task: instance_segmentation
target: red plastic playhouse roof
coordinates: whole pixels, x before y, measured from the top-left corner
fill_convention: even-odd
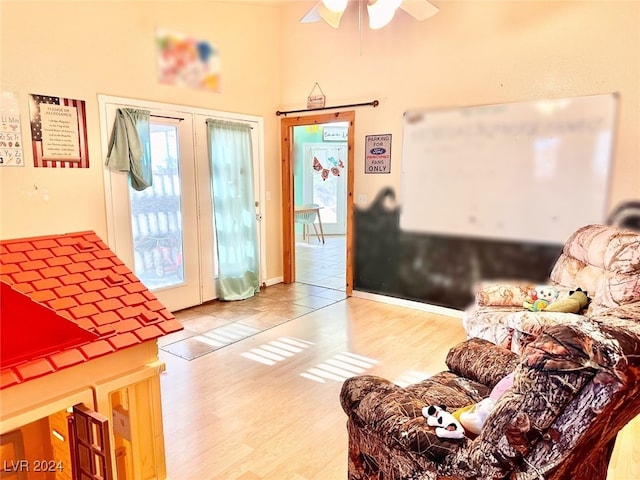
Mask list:
[[[62,235],[0,241],[1,314],[0,319],[0,389],[33,379],[182,329],[178,321],[100,239],[93,231]]]

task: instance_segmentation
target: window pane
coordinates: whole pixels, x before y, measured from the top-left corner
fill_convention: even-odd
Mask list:
[[[130,187],[132,233],[134,241],[135,263],[135,273],[148,288],[155,289],[183,284],[182,239],[182,222],[179,161],[177,134],[177,127],[152,123],[150,127],[151,154],[153,186],[141,191],[136,191]]]
[[[338,177],[330,175],[324,181],[321,176],[317,174],[313,176],[313,203],[320,205],[323,209],[321,213],[322,222],[325,224],[337,223],[337,215]]]

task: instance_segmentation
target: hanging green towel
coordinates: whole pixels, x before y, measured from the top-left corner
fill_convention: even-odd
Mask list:
[[[129,109],[117,109],[106,164],[112,170],[125,171],[129,172],[131,186],[137,191],[141,191],[152,185],[152,178],[149,143],[150,136],[149,129],[149,120],[150,112],[145,110]]]

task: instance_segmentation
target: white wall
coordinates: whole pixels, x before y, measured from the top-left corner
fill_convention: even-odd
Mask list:
[[[265,154],[267,163],[278,165],[279,125],[274,114],[277,106],[280,68],[277,48],[280,22],[278,6],[271,4],[245,5],[240,2],[197,1],[127,2],[99,1],[45,1],[41,2],[4,0],[0,3],[1,89],[18,92],[22,116],[22,131],[25,142],[26,167],[20,168],[0,168],[0,238],[11,238],[94,229],[101,237],[107,238],[103,176],[103,146],[100,140],[97,95],[102,94],[257,115],[265,117]],[[30,147],[28,96],[32,93],[86,100],[90,169],[34,168]],[[158,83],[155,59],[155,28],[169,29],[211,42],[220,49],[222,64],[222,88],[220,93],[165,85]],[[280,169],[267,168],[265,189],[272,195],[266,207],[267,229],[267,274],[269,278],[281,275],[280,190]]]
[[[433,0],[442,9],[435,17],[420,23],[400,11],[392,24],[379,31],[358,30],[357,4],[353,2],[338,31],[322,23],[301,25],[297,22],[315,2],[284,2],[282,6],[269,2],[174,1],[148,2],[3,0],[0,4],[1,88],[20,94],[24,139],[30,139],[27,94],[36,93],[86,100],[91,168],[83,170],[34,169],[28,144],[25,168],[0,168],[0,239],[92,229],[106,237],[102,157],[97,93],[259,115],[265,117],[266,188],[272,198],[267,203],[267,277],[272,278],[282,275],[279,118],[273,114],[277,110],[305,108],[308,93],[318,81],[331,105],[380,99],[379,108],[359,108],[356,114],[356,201],[361,193],[371,199],[384,185],[399,187],[400,175],[402,112],[411,108],[470,105],[615,92],[621,96],[612,175],[611,204],[640,195],[640,112],[640,2],[611,1],[557,2]],[[212,93],[158,84],[153,40],[156,27],[172,29],[211,41],[221,49],[223,76],[222,93]],[[365,134],[393,133],[392,173],[388,175],[363,175]]]
[[[610,208],[621,200],[640,197],[640,29],[640,2],[608,1],[481,1],[433,0],[440,8],[440,12],[426,21],[418,22],[401,10],[392,23],[381,30],[372,31],[365,25],[359,33],[357,4],[351,4],[337,31],[324,23],[298,24],[299,20],[314,3],[302,2],[286,4],[281,24],[288,26],[281,35],[282,71],[279,96],[283,107],[301,108],[311,87],[318,81],[326,96],[328,105],[380,100],[379,108],[358,108],[356,112],[355,199],[364,193],[370,200],[383,186],[392,185],[399,194],[403,112],[409,109],[476,105],[618,92],[620,96],[610,196]],[[365,134],[392,133],[392,173],[388,175],[367,175],[363,174]]]

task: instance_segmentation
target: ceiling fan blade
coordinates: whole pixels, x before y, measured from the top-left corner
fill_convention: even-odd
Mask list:
[[[425,20],[429,18],[439,12],[439,8],[429,1],[427,0],[403,0],[400,6],[401,10],[402,9],[418,20],[420,21]]]
[[[300,21],[300,23],[310,23],[318,21],[322,19],[321,15],[320,17],[319,6],[323,3],[320,1],[308,12],[305,15]]]
[[[319,1],[300,21],[300,23],[310,23],[318,21],[322,19],[328,24],[334,28],[338,28],[340,23],[341,18],[344,13],[344,10],[339,12],[334,12],[330,10],[325,7],[322,1]]]

